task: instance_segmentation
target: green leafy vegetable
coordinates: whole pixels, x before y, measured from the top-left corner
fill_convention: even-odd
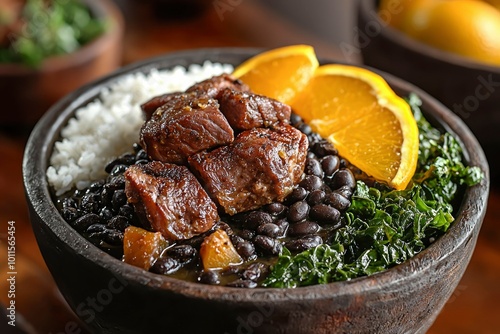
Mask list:
[[[382,271],[405,261],[421,251],[447,230],[454,219],[452,202],[461,187],[476,185],[484,176],[480,168],[465,166],[462,161],[463,155],[460,143],[449,133],[442,133],[431,125],[423,116],[420,110],[421,101],[413,93],[408,100],[418,125],[420,137],[419,156],[417,170],[410,185],[404,190],[397,191],[382,187],[380,189],[368,187],[363,181],[358,181],[356,190],[352,198],[352,203],[344,218],[345,225],[334,233],[331,244],[324,244],[295,255],[285,250],[264,282],[263,286],[287,288],[345,280]]]
[[[73,52],[103,33],[107,27],[104,20],[93,17],[88,8],[79,0],[52,1],[36,0],[27,0],[20,17],[16,22],[12,23],[12,28],[4,38],[8,42],[6,46],[0,48],[0,63],[21,63],[33,67],[39,66],[45,58]]]

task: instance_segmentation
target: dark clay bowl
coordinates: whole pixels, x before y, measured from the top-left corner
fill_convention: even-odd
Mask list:
[[[103,34],[74,52],[64,55],[47,58],[39,68],[31,68],[18,64],[0,64],[0,97],[2,101],[2,107],[0,111],[0,126],[11,127],[33,127],[47,109],[64,96],[85,84],[97,79],[119,67],[121,60],[121,50],[124,25],[123,18],[117,6],[111,0],[85,0],[84,2],[95,16],[107,20],[108,28]]]
[[[437,99],[459,116],[468,126],[476,136],[485,151],[491,166],[493,180],[497,182],[500,178],[500,159],[497,153],[500,142],[500,137],[497,133],[500,126],[500,66],[496,67],[484,64],[450,53],[432,47],[408,37],[403,33],[385,24],[377,14],[377,0],[364,0],[359,2],[358,23],[359,46],[365,64],[395,75],[421,88]]]
[[[431,121],[454,133],[464,145],[467,162],[481,168],[487,175],[480,185],[467,189],[455,221],[448,232],[427,249],[408,261],[382,273],[349,281],[292,289],[247,289],[213,286],[188,282],[150,273],[119,261],[92,245],[64,221],[52,201],[45,174],[54,143],[58,138],[60,132],[76,109],[96,98],[101,90],[119,77],[129,73],[146,72],[153,68],[165,69],[178,65],[200,64],[207,59],[217,62],[238,64],[258,51],[248,49],[209,49],[176,53],[129,66],[111,75],[80,89],[61,100],[42,118],[33,131],[26,148],[23,166],[24,183],[34,232],[45,260],[60,290],[74,311],[93,332],[106,333],[378,333],[424,333],[431,325],[459,282],[471,257],[485,212],[489,188],[488,165],[482,150],[475,138],[460,119],[424,92],[399,79],[383,74],[400,96],[415,91],[423,100],[423,110]]]

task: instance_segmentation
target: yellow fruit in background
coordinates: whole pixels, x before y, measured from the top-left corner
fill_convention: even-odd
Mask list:
[[[379,14],[382,20],[391,26],[399,29],[403,24],[407,20],[418,16],[421,11],[437,0],[381,0],[379,8]]]
[[[399,1],[402,11],[397,18],[391,25],[413,38],[431,46],[485,63],[493,65],[500,65],[500,11],[486,1],[474,0],[383,0],[379,11],[388,10],[391,1]],[[488,2],[500,4],[500,0],[488,0]]]

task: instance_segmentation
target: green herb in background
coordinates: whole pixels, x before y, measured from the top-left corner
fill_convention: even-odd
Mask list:
[[[77,0],[52,1],[36,0],[27,0],[22,12],[21,20],[25,22],[24,26],[16,31],[10,32],[8,36],[9,46],[0,49],[0,63],[21,63],[31,67],[37,67],[48,57],[71,53],[75,51],[85,44],[91,41],[103,33],[107,27],[104,20],[93,17],[88,8],[81,2]]]
[[[480,182],[484,176],[479,167],[467,167],[462,163],[463,153],[459,142],[449,133],[443,133],[429,124],[420,111],[421,100],[412,93],[407,100],[411,107],[418,125],[420,137],[418,166],[411,184],[405,190],[399,191],[395,190],[370,188],[363,181],[358,181],[356,190],[352,198],[352,203],[344,218],[345,225],[337,230],[329,244],[324,244],[293,256],[286,248],[262,285],[270,287],[289,288],[346,280],[379,272],[405,261],[424,249],[447,230],[454,219],[452,202],[457,192],[465,186],[471,186]]]

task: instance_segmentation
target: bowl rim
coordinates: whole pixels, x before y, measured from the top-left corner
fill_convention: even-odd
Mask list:
[[[376,0],[372,0],[368,1],[359,1],[358,11],[366,18],[370,18],[370,20],[375,20],[380,27],[379,34],[387,37],[387,38],[417,54],[421,54],[435,60],[451,64],[458,67],[464,67],[473,70],[479,70],[489,72],[495,72],[500,74],[500,66],[495,66],[480,62],[470,58],[436,48],[414,39],[408,36],[402,32],[384,22],[378,14],[377,9]],[[363,26],[358,28],[363,30]]]
[[[466,138],[464,153],[467,162],[480,167],[486,175],[480,184],[467,189],[455,221],[446,233],[423,251],[401,264],[379,273],[346,281],[295,288],[263,288],[247,289],[208,285],[181,280],[148,272],[118,260],[96,247],[65,222],[52,201],[46,177],[46,171],[54,143],[58,139],[61,129],[73,115],[77,107],[84,105],[97,98],[100,90],[124,75],[140,72],[145,73],[153,69],[166,69],[180,65],[184,66],[194,63],[185,61],[195,56],[218,63],[220,57],[240,62],[263,50],[252,48],[212,48],[210,49],[197,49],[171,53],[128,65],[67,95],[54,105],[37,124],[28,139],[23,158],[23,180],[27,201],[46,229],[47,228],[59,239],[80,256],[92,261],[97,265],[130,282],[144,285],[150,288],[171,291],[195,299],[200,298],[223,301],[236,301],[253,305],[271,300],[275,302],[284,302],[292,300],[309,300],[336,296],[357,294],[361,292],[390,289],[391,284],[411,279],[416,276],[434,269],[433,265],[444,259],[456,249],[471,240],[473,230],[479,227],[484,217],[489,190],[489,169],[483,150],[471,132],[460,119],[440,103],[418,88],[400,79],[372,68],[368,68],[384,76],[391,86],[419,95],[423,102],[422,110],[427,116],[426,107],[436,111],[432,117],[461,140]],[[30,222],[35,223],[32,216]]]
[[[105,18],[108,23],[108,28],[100,35],[71,53],[53,56],[44,59],[40,67],[35,68],[31,68],[22,64],[14,63],[0,63],[0,76],[5,75],[11,76],[34,75],[41,73],[54,72],[77,65],[83,64],[87,62],[109,46],[113,40],[120,39],[124,31],[124,19],[116,4],[109,0],[82,0],[97,17]]]

